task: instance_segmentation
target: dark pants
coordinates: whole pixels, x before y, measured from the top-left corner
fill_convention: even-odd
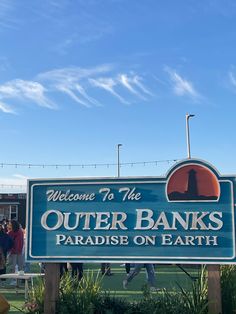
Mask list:
[[[81,280],[83,276],[83,263],[70,263],[72,268],[72,274],[73,278],[75,276],[77,276],[78,280]]]
[[[2,269],[0,269],[0,275],[5,274],[6,274],[6,267]],[[6,281],[6,279],[1,279],[1,281]]]
[[[125,265],[126,273],[129,274],[130,272],[131,267],[130,263],[126,263]]]
[[[62,277],[65,272],[68,272],[67,263],[60,263],[60,277]]]
[[[109,276],[111,273],[110,263],[101,263],[101,273]]]
[[[0,269],[0,275],[5,274],[6,274],[6,265],[4,268]],[[6,262],[7,259],[7,252],[4,252],[4,256]],[[6,279],[1,279],[1,281],[6,281]]]

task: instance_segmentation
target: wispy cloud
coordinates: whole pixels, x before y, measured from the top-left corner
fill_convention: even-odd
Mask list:
[[[235,88],[236,86],[236,79],[233,73],[231,71],[227,74],[229,75],[230,82]]]
[[[74,91],[73,90],[74,88],[69,86],[65,84],[63,85],[64,84],[59,84],[54,86],[60,91],[65,93],[69,96],[75,101],[80,104],[84,105],[86,107],[90,107],[90,105],[85,101],[76,95]]]
[[[61,92],[65,93],[78,103],[82,104],[84,106],[89,107],[92,105],[101,105],[99,101],[88,95],[85,89],[82,85],[82,83],[86,84],[86,82],[91,76],[95,76],[112,71],[112,65],[107,64],[91,68],[87,68],[73,67],[58,69],[39,74],[37,79],[44,81],[48,81],[51,83],[51,87]]]
[[[87,94],[85,90],[81,85],[77,84],[76,83],[75,87],[78,92],[87,100],[91,103],[97,106],[100,106],[101,105],[100,102],[99,102],[95,99]]]
[[[15,29],[18,27],[19,22],[20,21],[16,18],[15,13],[16,2],[12,0],[1,0],[0,3],[0,28],[4,28]]]
[[[15,111],[12,106],[6,103],[6,99],[12,99],[32,101],[34,104],[51,109],[55,109],[56,105],[45,95],[46,91],[45,87],[41,84],[37,82],[33,81],[25,81],[20,79],[16,79],[8,82],[4,84],[0,85],[0,98],[1,104],[0,108],[3,112],[14,113]]]
[[[139,81],[139,80],[138,76],[129,76],[126,74],[122,74],[118,76],[118,80],[124,87],[128,89],[128,91],[132,93],[138,97],[144,100],[148,100],[140,93],[139,89],[140,90],[146,94],[147,94],[147,90]]]
[[[130,104],[130,101],[126,100],[121,93],[116,90],[120,87],[124,87],[132,94],[139,98],[146,100],[145,95],[152,95],[150,91],[146,88],[142,82],[142,77],[132,73],[113,74],[114,70],[114,66],[110,64],[105,64],[92,68],[86,68],[72,67],[54,70],[39,74],[37,78],[43,82],[48,81],[51,83],[51,87],[70,96],[76,102],[88,107],[92,105],[101,105],[101,101],[89,95],[88,90],[92,86],[104,90],[114,96],[123,104]]]
[[[150,96],[153,96],[153,94],[146,88],[142,82],[143,81],[142,77],[141,77],[137,75],[136,74],[133,78],[133,83],[137,86],[146,94]]]
[[[59,83],[64,82],[72,83],[77,82],[82,79],[88,78],[92,76],[102,74],[100,73],[105,73],[110,72],[113,68],[114,67],[110,64],[106,64],[102,65],[91,68],[70,67],[58,69],[53,70],[42,73],[37,76],[38,79],[59,82]]]
[[[166,67],[165,70],[169,75],[172,85],[173,90],[176,95],[181,96],[189,96],[193,98],[195,100],[199,100],[200,96],[201,97],[199,93],[196,90],[193,85],[193,83],[180,76],[175,70],[171,69],[168,67]]]
[[[168,83],[165,81],[161,79],[155,75],[153,75],[153,77],[157,82],[166,87],[168,86]]]
[[[29,178],[27,176],[20,174],[13,174],[13,177],[23,180],[27,180]]]
[[[122,74],[120,75],[119,75],[118,79],[124,87],[125,87],[132,93],[138,95],[138,93],[132,86],[132,81],[126,74]]]
[[[0,111],[1,111],[5,113],[15,114],[15,112],[13,108],[12,108],[8,105],[0,101]]]
[[[117,98],[124,104],[129,104],[129,102],[127,101],[114,90],[114,88],[117,84],[115,80],[111,78],[100,78],[96,79],[89,79],[89,82],[94,86],[105,90],[110,93]]]
[[[121,104],[130,104],[136,102],[138,98],[147,101],[153,95],[145,85],[142,76],[132,72],[115,73],[115,67],[109,63],[91,68],[72,67],[57,69],[38,74],[34,80],[28,80],[18,79],[12,80],[0,85],[0,111],[7,113],[16,113],[15,104],[26,102],[50,109],[57,109],[57,106],[51,97],[59,93],[63,93],[69,97],[75,102],[85,107],[102,106],[101,93],[97,93],[96,89],[103,90],[118,99]]]

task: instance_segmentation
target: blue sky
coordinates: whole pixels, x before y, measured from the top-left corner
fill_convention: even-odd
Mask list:
[[[53,177],[116,176],[116,166],[109,165],[117,161],[116,144],[121,143],[120,155],[121,163],[133,163],[121,166],[121,176],[162,176],[173,164],[173,160],[186,159],[185,115],[190,112],[196,116],[190,120],[192,157],[203,159],[211,163],[223,174],[236,173],[235,153],[236,71],[236,2],[227,0],[186,1],[132,0],[34,0],[0,0],[0,132],[1,144],[0,167],[0,190],[9,192],[21,189],[12,185],[25,185],[26,178]],[[83,165],[98,164],[90,167],[60,167],[60,165]],[[156,161],[158,163],[134,163]],[[27,167],[18,164],[32,164]]]

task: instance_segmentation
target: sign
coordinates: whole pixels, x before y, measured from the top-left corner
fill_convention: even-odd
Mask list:
[[[28,261],[63,262],[67,261],[102,262],[130,262],[135,261],[147,263],[190,263],[219,264],[236,262],[235,249],[235,227],[234,206],[235,176],[222,176],[209,164],[203,161],[195,159],[188,159],[175,164],[165,177],[139,177],[72,179],[57,179],[29,180],[28,185],[27,228],[27,238],[26,257]]]

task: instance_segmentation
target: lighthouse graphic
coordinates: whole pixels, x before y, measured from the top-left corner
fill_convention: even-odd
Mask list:
[[[188,179],[188,188],[186,192],[186,195],[190,198],[197,198],[198,196],[198,189],[197,184],[196,171],[193,169],[192,168],[189,172]]]
[[[167,191],[167,195],[170,201],[180,201],[215,200],[219,199],[220,190],[219,183],[217,178],[214,173],[205,167],[198,165],[186,165],[176,170],[171,176],[168,182]]]

